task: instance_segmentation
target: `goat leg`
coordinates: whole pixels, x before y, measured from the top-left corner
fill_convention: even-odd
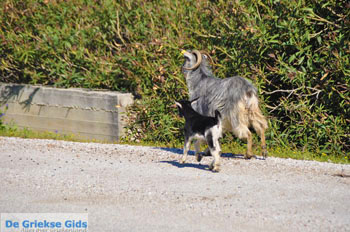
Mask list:
[[[261,138],[261,143],[262,155],[264,159],[266,159],[268,154],[267,149],[265,138],[265,132],[263,129],[260,136]]]
[[[220,144],[216,141],[214,146],[212,148],[209,143],[209,146],[210,152],[212,155],[214,159],[212,163],[210,164],[209,169],[215,172],[219,172],[220,170],[220,152],[221,154]]]
[[[191,143],[191,139],[189,138],[185,138],[184,150],[182,159],[180,161],[181,165],[182,164],[186,162],[188,152],[190,148]]]
[[[203,156],[212,156],[212,155],[209,148],[205,148],[207,149],[205,150]]]
[[[266,145],[265,145],[261,147],[262,151],[262,155],[264,159],[266,159],[268,155],[267,149]]]
[[[197,161],[199,162],[201,161],[203,156],[202,155],[200,152],[200,144],[201,144],[199,140],[196,140],[195,145],[195,156]]]
[[[247,151],[245,157],[245,159],[250,159],[254,157],[253,153],[252,152],[252,143],[253,143],[252,139],[252,135],[249,131],[249,133],[247,133]]]

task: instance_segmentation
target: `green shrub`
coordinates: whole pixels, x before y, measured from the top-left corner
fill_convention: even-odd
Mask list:
[[[195,48],[206,51],[212,56],[214,73],[221,78],[236,75],[240,75],[252,80],[258,87],[264,112],[269,118],[268,142],[270,146],[279,145],[304,149],[319,153],[343,155],[350,152],[350,47],[350,6],[347,0],[319,0],[213,1],[166,0],[162,1],[125,0],[117,1],[72,0],[68,1],[55,0],[33,1],[5,0],[0,3],[0,77],[2,82],[19,82],[67,87],[102,88],[121,91],[132,91],[138,99],[130,112],[129,139],[177,143],[183,140],[181,129],[184,119],[178,119],[176,110],[171,107],[175,99],[187,98],[187,87],[180,70],[183,60],[179,50]],[[224,142],[233,140],[230,134]]]

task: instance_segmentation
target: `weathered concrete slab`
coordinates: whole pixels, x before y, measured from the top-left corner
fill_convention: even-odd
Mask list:
[[[0,83],[0,108],[7,108],[4,118],[5,123],[13,122],[20,127],[26,127],[34,130],[43,131],[50,131],[67,134],[74,134],[83,138],[112,141],[118,140],[123,134],[123,128],[125,124],[123,118],[126,107],[133,103],[133,96],[128,93],[122,93],[110,91],[95,91],[80,89],[62,89],[50,87]]]

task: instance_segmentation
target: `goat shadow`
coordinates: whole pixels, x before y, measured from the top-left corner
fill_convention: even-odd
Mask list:
[[[224,153],[223,153],[222,152],[221,157],[227,158],[244,159],[245,159],[243,154]],[[170,148],[158,147],[158,149],[170,152],[181,155],[183,155],[183,149],[175,148]],[[192,150],[191,149],[188,153],[188,155],[193,156],[195,155],[195,152]],[[202,153],[203,157],[208,156],[208,155],[203,154],[203,151]],[[261,158],[257,157],[255,158],[259,159]]]
[[[178,160],[174,160],[170,161],[171,160],[166,160],[164,161],[160,161],[160,163],[167,163],[179,168],[185,168],[187,167],[192,168],[196,168],[198,169],[212,171],[209,169],[209,165],[204,165],[200,163],[187,163],[181,164]],[[157,149],[163,150],[165,151],[174,153],[179,155],[183,155],[183,149],[175,148],[170,148],[158,147]],[[223,153],[222,152],[221,157],[228,158],[241,159],[245,159],[243,154]],[[195,154],[195,152],[191,150],[188,153],[189,156],[194,156]],[[256,159],[261,160],[266,160],[263,158],[255,156]],[[203,156],[208,156],[209,155],[204,155],[202,152]]]
[[[177,160],[167,160],[163,161],[160,161],[160,163],[167,163],[179,168],[195,168],[203,170],[212,171],[209,169],[209,165],[204,165],[200,163],[183,163],[183,164],[181,163]]]

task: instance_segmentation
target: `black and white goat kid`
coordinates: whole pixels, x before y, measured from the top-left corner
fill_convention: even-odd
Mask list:
[[[220,171],[220,158],[221,150],[220,146],[219,141],[222,135],[222,126],[221,115],[219,111],[215,110],[215,117],[210,117],[204,116],[198,113],[193,109],[191,105],[194,101],[198,100],[198,98],[191,101],[182,100],[178,102],[175,102],[179,110],[180,116],[184,116],[185,120],[185,136],[184,153],[180,163],[185,163],[187,156],[189,150],[191,145],[192,140],[196,140],[195,144],[195,148],[196,158],[199,163],[202,157],[200,154],[200,142],[205,141],[208,145],[210,152],[214,159],[209,168],[214,171]]]

